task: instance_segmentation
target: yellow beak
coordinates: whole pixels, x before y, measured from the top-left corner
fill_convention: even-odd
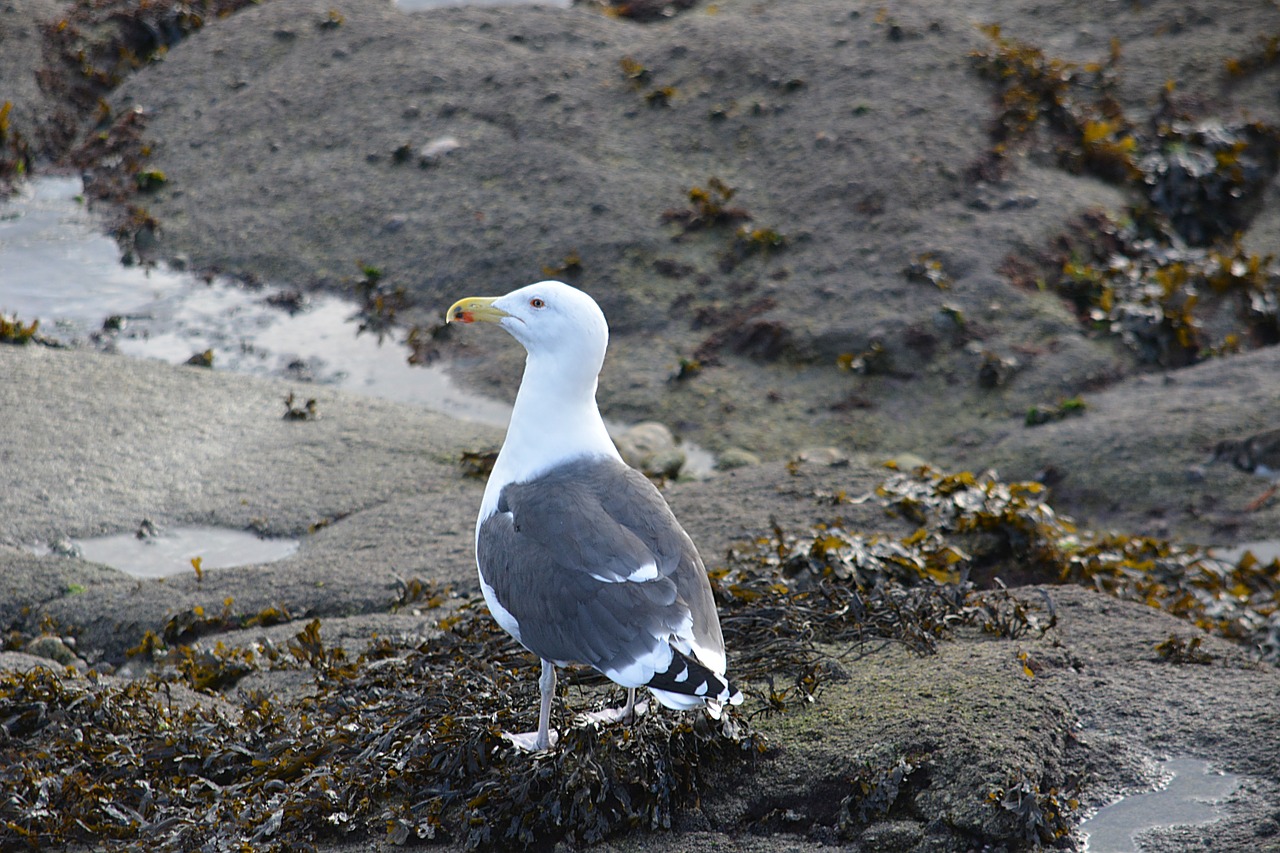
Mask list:
[[[459,322],[466,324],[477,322],[484,322],[495,323],[510,315],[493,304],[499,297],[468,297],[455,302],[448,310],[446,317],[446,323]]]

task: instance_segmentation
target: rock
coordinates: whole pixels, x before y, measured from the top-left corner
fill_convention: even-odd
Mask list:
[[[669,428],[658,422],[642,422],[626,429],[612,438],[623,458],[628,464],[650,475],[676,479],[686,460],[686,454],[678,446]]]
[[[40,636],[27,643],[23,649],[24,653],[54,661],[64,666],[70,666],[80,670],[87,669],[87,664],[77,656],[73,650],[60,638],[52,636]]]
[[[1218,442],[1280,423],[1280,348],[1261,349],[1176,370],[1177,382],[1138,371],[1121,347],[1079,324],[1075,309],[1017,276],[1017,262],[1046,249],[1083,210],[1123,210],[1132,199],[1118,186],[1063,170],[1043,151],[1012,158],[1006,173],[972,184],[991,146],[993,87],[972,72],[971,52],[991,44],[974,26],[990,4],[901,4],[888,21],[835,0],[790,5],[724,4],[648,28],[578,9],[441,9],[413,17],[388,4],[351,4],[340,26],[299,26],[324,10],[301,0],[273,0],[215,20],[105,95],[117,117],[145,104],[148,163],[171,181],[146,206],[158,222],[153,254],[258,278],[342,288],[362,260],[375,261],[416,303],[399,319],[428,325],[458,295],[504,292],[576,252],[581,283],[603,302],[614,338],[601,390],[606,409],[669,424],[710,447],[742,446],[802,465],[748,464],[701,483],[671,483],[666,494],[712,570],[735,545],[833,518],[874,535],[905,535],[909,520],[842,498],[869,492],[884,472],[846,454],[853,447],[879,457],[907,446],[950,470],[996,467],[1013,480],[1053,469],[1053,508],[1133,533],[1168,529],[1205,543],[1274,537],[1280,508],[1250,505],[1260,483],[1226,465],[1191,483],[1185,473]],[[116,662],[148,632],[201,625],[206,644],[232,638],[227,626],[286,609],[285,636],[316,615],[334,646],[358,653],[417,577],[475,596],[471,531],[482,485],[457,474],[459,450],[498,440],[496,431],[321,389],[323,418],[301,435],[278,419],[284,385],[67,351],[0,347],[5,448],[22,485],[0,493],[0,629],[31,638],[47,618],[79,643],[46,652]],[[1250,779],[1219,824],[1156,835],[1152,849],[1254,849],[1269,842],[1278,809],[1275,668],[1177,618],[1074,586],[1016,591],[1027,605],[1052,597],[1058,621],[1042,635],[1005,639],[957,628],[925,659],[894,644],[848,643],[832,650],[842,669],[807,707],[753,717],[773,749],[740,777],[701,790],[703,808],[671,832],[616,839],[619,850],[806,850],[837,844],[934,851],[1029,846],[1018,813],[1034,816],[1054,791],[1082,784],[1083,808],[1147,784],[1151,756],[1193,752]],[[1148,126],[1168,80],[1214,110],[1280,124],[1273,67],[1261,68],[1220,94],[1224,62],[1244,51],[1239,33],[1280,31],[1275,5],[1242,3],[1210,16],[1188,0],[1160,4],[1157,17],[1193,19],[1197,26],[1153,27],[1149,4],[1078,3],[1011,5],[1000,13],[1005,33],[1056,54],[1064,34],[1090,28],[1072,61],[1102,60],[1113,36],[1126,57],[1113,93],[1134,127]],[[142,516],[306,535],[300,553],[278,565],[147,582],[65,555],[34,556],[15,544],[131,529]],[[12,81],[10,127],[55,160],[81,124],[34,72],[47,64],[40,28],[67,12],[52,0],[17,0],[0,7],[0,79]],[[787,242],[744,250],[731,229],[681,233],[673,218],[714,177],[736,191],[730,203]],[[860,767],[889,773],[908,755],[925,756],[896,809],[860,824],[840,814]],[[510,389],[519,359],[497,341],[440,342],[467,380]],[[1280,239],[1275,180],[1240,244],[1269,253]],[[912,370],[865,375],[835,369],[834,358],[880,345]],[[1090,415],[1025,429],[1027,406],[1065,399],[1087,390]],[[1210,663],[1170,663],[1154,651],[1173,634],[1201,639]],[[297,670],[254,673],[253,689],[286,696],[304,693]],[[750,329],[786,331],[786,353],[776,361],[753,357]],[[904,281],[901,269],[927,251],[944,266],[947,282]],[[467,141],[418,170],[426,125],[432,138]],[[702,369],[677,384],[663,381],[675,359],[697,360]],[[618,70],[623,55],[640,65],[650,84]],[[648,453],[670,471],[673,442]],[[0,664],[50,660],[9,651]],[[419,79],[411,94],[386,80]]]
[[[59,537],[49,543],[49,549],[51,553],[66,557],[77,558],[82,557],[82,552],[80,547],[70,539],[66,537]]]
[[[7,672],[28,672],[35,667],[42,667],[53,670],[55,662],[50,658],[24,652],[8,651],[0,651],[0,674]],[[60,664],[57,669],[63,669]]]
[[[419,152],[419,165],[423,168],[427,168],[436,164],[445,156],[461,147],[461,143],[455,138],[451,136],[445,136],[433,140],[424,145]]]
[[[54,636],[33,638],[30,650],[68,660],[121,663],[146,634],[199,628],[191,654],[212,654],[217,646],[282,650],[316,616],[324,646],[353,660],[375,637],[407,636],[413,644],[438,634],[440,605],[411,592],[406,577],[444,585],[468,599],[477,595],[470,533],[483,484],[457,475],[454,459],[484,429],[459,425],[421,410],[319,389],[326,418],[309,424],[305,442],[278,415],[288,384],[73,351],[0,347],[0,400],[19,456],[42,461],[24,471],[24,494],[0,493],[0,541],[38,541],[54,531],[134,530],[142,516],[162,525],[196,517],[228,527],[258,522],[285,534],[315,528],[297,555],[272,565],[143,582],[66,556],[38,556],[0,544],[0,630],[32,633],[46,620],[76,628],[77,648]],[[958,626],[926,657],[895,643],[848,642],[823,649],[832,661],[813,703],[750,718],[771,748],[733,779],[707,780],[699,808],[680,818],[691,830],[618,839],[660,853],[712,847],[743,836],[746,850],[815,849],[822,838],[882,849],[959,851],[976,843],[1016,848],[1026,830],[1015,812],[992,802],[991,793],[1027,784],[1030,798],[1067,790],[1095,806],[1124,786],[1148,784],[1146,759],[1153,754],[1195,753],[1251,779],[1226,818],[1195,837],[1225,838],[1241,850],[1257,819],[1275,813],[1280,795],[1273,773],[1276,736],[1268,703],[1280,687],[1276,669],[1257,665],[1245,650],[1169,615],[1067,585],[1015,591],[1025,606],[1044,608],[1049,595],[1057,617],[1053,627],[1007,640]],[[886,472],[843,454],[816,451],[801,467],[772,462],[729,470],[710,480],[669,484],[667,498],[713,570],[727,550],[778,528],[794,533],[832,517],[832,496],[868,494]],[[240,682],[280,703],[306,702],[315,682],[304,670],[265,666]],[[903,538],[916,526],[872,504],[843,500],[837,510],[850,528]],[[1175,664],[1154,651],[1171,634],[1196,637],[1210,664]],[[223,697],[189,693],[188,698],[234,717],[241,704],[233,687]],[[858,779],[879,793],[864,807],[851,799]],[[8,653],[0,668],[17,669],[44,658]],[[670,431],[647,424],[638,435],[662,440]],[[269,627],[239,628],[252,619],[287,619]],[[173,663],[161,663],[154,673],[177,678]],[[903,815],[931,816],[917,824]]]
[[[736,447],[728,447],[716,457],[716,469],[721,470],[731,470],[760,464],[761,460],[758,456],[744,449]]]
[[[800,451],[794,458],[795,462],[808,465],[834,467],[847,465],[849,461],[849,456],[838,448],[834,447],[815,447]]]

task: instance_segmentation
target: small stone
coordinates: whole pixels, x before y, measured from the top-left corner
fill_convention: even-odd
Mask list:
[[[52,660],[65,666],[75,666],[80,669],[85,666],[84,662],[79,660],[75,654],[60,638],[52,636],[42,636],[32,640],[25,645],[24,650],[27,654]]]
[[[454,137],[446,136],[435,139],[423,146],[419,153],[419,167],[426,168],[439,162],[444,156],[461,147],[461,143]]]
[[[62,537],[49,543],[50,552],[55,555],[74,558],[82,558],[82,552],[79,546],[74,543],[70,538]]]
[[[644,470],[647,474],[665,477],[669,479],[675,479],[679,476],[680,472],[686,461],[686,455],[679,447],[654,453],[645,460]]]
[[[648,474],[672,478],[677,476],[687,457],[684,451],[679,448],[672,433],[665,425],[655,422],[641,422],[614,436],[614,442],[626,463]]]
[[[923,467],[931,467],[928,461],[917,455],[909,452],[903,452],[895,455],[884,461],[885,466],[892,466],[902,471],[911,471]]]
[[[796,462],[821,466],[835,467],[849,464],[849,457],[836,447],[821,447],[819,448],[810,448],[803,450],[793,458]]]
[[[758,456],[744,449],[736,447],[730,447],[723,451],[716,460],[716,469],[721,470],[729,470],[758,465],[762,462]]]

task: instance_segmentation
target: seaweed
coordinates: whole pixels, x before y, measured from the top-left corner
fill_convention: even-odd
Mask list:
[[[866,349],[858,353],[841,353],[836,360],[838,369],[865,375],[895,375],[892,354],[880,340],[872,340]]]
[[[1079,395],[1061,400],[1055,405],[1030,406],[1024,419],[1027,426],[1037,426],[1063,419],[1071,416],[1083,414],[1087,407],[1085,402]]]
[[[987,801],[1011,815],[1015,820],[1024,842],[1032,846],[1050,845],[1068,836],[1072,831],[1077,821],[1076,814],[1079,808],[1079,801],[1076,797],[1053,786],[1046,786],[1023,775],[1011,778],[1004,787],[991,791]]]
[[[590,0],[588,5],[601,11],[611,17],[623,18],[642,23],[651,23],[668,19],[697,6],[698,0]]]
[[[706,187],[696,186],[689,189],[687,193],[690,204],[689,208],[672,208],[663,213],[662,220],[681,225],[683,233],[729,224],[735,224],[753,218],[746,210],[728,205],[738,191],[715,176],[708,179]]]
[[[140,170],[135,176],[135,180],[138,190],[142,192],[149,192],[157,189],[167,183],[167,178],[164,172],[157,169]]]
[[[39,339],[36,334],[41,322],[37,319],[28,323],[24,323],[15,315],[0,314],[0,343],[23,345]]]
[[[167,651],[167,646],[177,646],[189,643],[204,635],[248,627],[264,627],[290,621],[293,617],[288,608],[282,605],[275,605],[264,609],[255,614],[236,614],[234,607],[234,598],[228,597],[222,601],[221,609],[215,614],[207,613],[203,606],[197,605],[169,616],[158,638],[148,630],[139,646],[129,651],[130,656],[142,653],[150,654]]]
[[[55,114],[49,123],[50,151],[42,152],[54,158],[60,157],[78,135],[79,125],[87,119],[104,117],[104,97],[130,73],[148,63],[162,59],[169,49],[216,18],[224,17],[252,3],[256,0],[150,0],[140,3],[133,0],[79,0],[69,5],[62,17],[43,28],[46,62],[37,75],[43,89],[67,104],[71,111]]]
[[[434,323],[429,326],[413,325],[407,330],[403,343],[409,350],[408,363],[412,365],[429,365],[441,356],[440,342],[448,340],[452,333],[453,327],[445,323]]]
[[[1005,37],[1000,26],[993,24],[982,28],[993,44],[989,49],[972,51],[970,57],[978,73],[996,83],[999,89],[997,115],[990,132],[994,144],[983,161],[970,168],[970,177],[1000,177],[1007,168],[1010,154],[1031,144],[1037,129],[1041,128],[1060,140],[1060,150],[1079,150],[1086,121],[1104,121],[1119,112],[1111,93],[1115,85],[1114,72],[1119,60],[1118,49],[1114,41],[1109,61],[1082,66],[1050,57],[1037,47]],[[1093,94],[1093,101],[1082,101],[1077,97],[1082,93]]]
[[[941,261],[930,253],[925,252],[913,259],[902,271],[904,275],[909,281],[932,284],[941,290],[948,290],[952,284],[952,279],[945,271]]]
[[[11,193],[13,180],[21,178],[30,172],[33,156],[30,146],[24,136],[11,125],[10,116],[13,105],[11,101],[6,100],[0,106],[0,197]]]
[[[204,368],[212,368],[215,360],[215,352],[211,348],[206,350],[194,353],[185,362],[186,365]]]
[[[391,333],[398,315],[412,306],[413,302],[404,286],[389,287],[384,281],[385,275],[381,268],[367,264],[360,263],[361,276],[352,286],[360,306],[354,318],[359,320],[357,335],[370,332],[376,335],[380,344]]]
[[[693,378],[702,372],[703,368],[702,362],[696,358],[689,358],[681,357],[678,361],[676,368],[667,379],[672,382],[683,382]]]
[[[900,757],[891,764],[883,767],[866,760],[854,763],[850,781],[852,792],[840,800],[837,830],[841,837],[852,837],[859,830],[875,820],[885,818],[909,790],[918,790],[926,786],[929,756],[923,753],[912,753]]]
[[[731,714],[716,724],[700,715],[648,715],[630,727],[576,726],[565,731],[560,749],[530,756],[504,747],[499,731],[513,724],[512,701],[531,702],[534,664],[486,615],[471,609],[431,642],[381,638],[356,660],[325,646],[314,621],[289,644],[295,664],[316,673],[315,693],[279,706],[261,693],[243,694],[234,712],[199,703],[179,706],[166,698],[166,684],[155,682],[110,683],[36,668],[27,673],[0,675],[0,716],[7,721],[0,742],[0,780],[8,796],[0,804],[0,841],[7,849],[118,840],[164,851],[198,847],[300,849],[326,838],[383,834],[394,844],[435,838],[453,840],[467,848],[540,846],[562,838],[579,845],[596,842],[622,829],[670,828],[675,809],[694,800],[708,768],[750,762],[763,743]],[[229,683],[252,662],[247,654],[216,650],[191,656],[187,669],[205,689]]]
[[[497,459],[498,451],[490,449],[479,451],[464,451],[460,454],[459,461],[462,470],[463,476],[475,479],[486,480],[490,474]]]
[[[653,72],[631,56],[625,55],[619,61],[619,66],[626,80],[637,91],[641,91],[653,80]],[[655,108],[669,106],[677,91],[674,86],[667,85],[650,89],[643,94],[643,99],[648,106]]]
[[[545,277],[559,279],[572,282],[580,276],[583,270],[583,261],[578,251],[574,249],[569,252],[559,264],[554,266],[546,265],[542,266],[542,273]]]
[[[289,421],[306,421],[314,420],[319,417],[316,398],[309,398],[301,405],[295,405],[296,398],[292,390],[284,399],[285,411],[282,418]]]
[[[875,492],[889,511],[915,522],[930,534],[945,535],[969,557],[955,566],[962,577],[983,586],[1001,578],[1018,583],[1073,583],[1099,590],[1120,599],[1142,603],[1184,619],[1203,630],[1244,644],[1266,661],[1280,664],[1280,559],[1265,564],[1250,553],[1233,563],[1215,557],[1198,546],[1152,537],[1078,529],[1072,521],[1055,513],[1046,501],[1047,487],[1035,482],[1005,483],[988,474],[961,473],[948,475],[926,468],[891,476]]]
[[[1140,363],[1178,368],[1210,357],[1280,342],[1280,266],[1275,256],[1246,253],[1237,234],[1231,240],[1206,248],[1187,246],[1156,221],[1132,217],[1120,221],[1100,212],[1093,212],[1076,219],[1041,257],[1044,285],[1068,301],[1082,323],[1098,332],[1116,336],[1132,351]],[[1225,303],[1235,309],[1224,316],[1217,309]]]
[[[1193,636],[1188,639],[1172,633],[1167,639],[1155,645],[1154,649],[1161,660],[1177,664],[1211,664],[1214,656],[1201,648],[1203,642],[1201,636]]]
[[[993,46],[971,54],[978,72],[996,82],[1000,93],[998,113],[992,129],[993,148],[969,172],[973,180],[999,178],[1013,150],[1034,145],[1042,129],[1063,169],[1096,175],[1129,190],[1133,200],[1117,218],[1096,213],[1087,215],[1057,242],[1067,250],[1050,251],[1039,278],[1073,304],[1083,324],[1121,337],[1141,363],[1175,368],[1251,346],[1273,345],[1280,339],[1275,297],[1280,274],[1273,257],[1245,254],[1240,236],[1261,209],[1264,193],[1280,167],[1280,130],[1257,120],[1230,122],[1196,118],[1180,101],[1171,83],[1159,91],[1157,108],[1142,126],[1127,118],[1115,97],[1120,55],[1115,42],[1106,62],[1078,65],[1050,58],[1038,48],[1004,37],[997,25],[985,28]],[[1206,333],[1207,326],[1221,295],[1237,294],[1237,326]],[[1037,278],[1022,259],[1010,258],[1001,267],[1014,282]],[[1274,62],[1273,44],[1265,43],[1258,64]]]
[[[674,87],[668,85],[656,88],[648,92],[644,95],[644,99],[647,105],[653,108],[665,107],[670,106],[672,100],[678,92]]]
[[[979,366],[977,381],[980,387],[988,389],[996,388],[1006,384],[1019,368],[1020,364],[1016,358],[1004,356],[989,350],[983,350],[981,354],[982,360]]]
[[[330,8],[325,15],[316,22],[317,29],[328,30],[336,29],[345,23],[345,18],[340,11],[334,8]]]
[[[642,64],[627,54],[619,60],[619,65],[626,79],[635,87],[639,87],[648,82],[652,79],[652,72]]]

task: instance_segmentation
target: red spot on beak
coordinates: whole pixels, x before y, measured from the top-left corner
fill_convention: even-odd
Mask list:
[[[472,312],[460,310],[455,315],[455,320],[459,321],[465,324],[473,323],[475,318]]]

